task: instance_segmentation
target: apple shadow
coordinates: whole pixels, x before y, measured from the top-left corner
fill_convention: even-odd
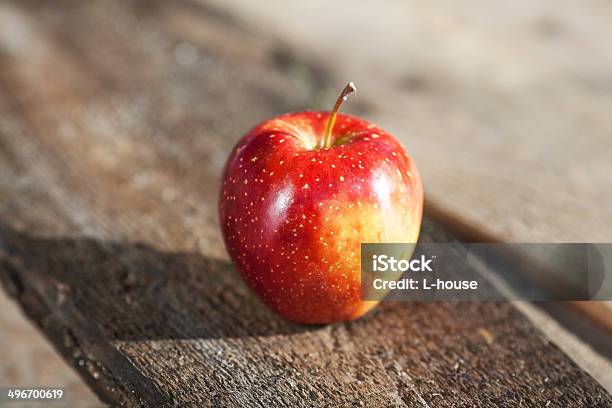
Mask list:
[[[229,261],[207,257],[195,252],[164,252],[143,244],[102,241],[90,238],[50,238],[36,237],[16,231],[0,224],[0,280],[7,291],[28,308],[28,303],[35,303],[35,309],[40,308],[41,301],[48,313],[57,313],[98,327],[107,340],[194,339],[233,338],[287,334],[316,330],[319,326],[304,326],[291,323],[271,312],[250,292]]]

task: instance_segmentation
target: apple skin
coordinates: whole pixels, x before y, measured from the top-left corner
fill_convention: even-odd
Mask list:
[[[240,274],[252,290],[275,312],[292,321],[307,324],[317,324],[356,319],[371,310],[378,302],[361,300],[360,243],[403,242],[413,243],[417,241],[422,221],[423,189],[419,172],[407,152],[393,136],[365,120],[339,113],[332,134],[332,147],[318,148],[330,113],[309,111],[282,115],[261,123],[244,135],[234,148],[225,167],[219,203],[220,222],[226,247]]]

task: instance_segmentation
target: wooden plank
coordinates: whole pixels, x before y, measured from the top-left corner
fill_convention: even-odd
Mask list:
[[[445,407],[460,404],[546,404],[604,406],[612,402],[611,396],[540,334],[509,303],[446,303],[386,304],[358,322],[320,327],[295,326],[271,314],[247,291],[228,261],[206,257],[197,252],[165,252],[148,245],[85,238],[37,237],[3,227],[2,279],[5,287],[104,401],[112,404],[158,406],[195,402],[216,406],[277,406],[340,405],[367,401],[369,406],[422,406],[425,402]],[[434,224],[426,236],[442,234]]]
[[[241,133],[256,121],[282,111],[312,106],[318,97],[310,90],[325,86],[325,78],[314,67],[282,58],[284,50],[272,40],[249,33],[227,16],[191,2],[56,2],[14,1],[0,5],[0,277],[5,288],[102,400],[112,405],[159,406],[198,402],[202,405],[263,406],[347,405],[367,401],[368,406],[435,406],[509,404],[607,406],[612,397],[508,304],[442,303],[386,304],[358,322],[318,327],[295,326],[272,315],[246,289],[228,261],[218,231],[215,203],[222,161]],[[435,239],[448,239],[441,227],[432,222],[423,236]]]
[[[65,362],[55,351],[51,344],[43,337],[32,323],[25,318],[18,305],[0,289],[0,383],[4,386],[29,386],[44,385],[50,387],[65,387],[71,401],[78,402],[78,408],[99,408],[103,406],[97,397],[85,384],[77,373],[68,366]]]
[[[298,55],[308,55],[334,78],[338,88],[349,79],[358,84],[360,109],[367,109],[367,116],[391,131],[407,146],[421,169],[429,201],[442,211],[483,233],[505,242],[611,242],[612,229],[603,227],[612,224],[612,190],[610,186],[612,162],[612,41],[612,3],[599,0],[541,0],[537,2],[492,2],[484,0],[457,2],[437,0],[424,3],[390,2],[314,1],[300,2],[270,0],[265,8],[249,0],[200,0],[230,12],[245,23],[288,41]]]

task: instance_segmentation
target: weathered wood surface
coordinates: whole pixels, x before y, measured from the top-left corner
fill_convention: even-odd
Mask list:
[[[2,282],[69,362],[73,363],[100,398],[113,405],[171,406],[191,402],[214,406],[316,406],[364,404],[371,406],[443,406],[495,404],[523,404],[563,406],[608,406],[612,401],[608,394],[529,324],[510,304],[472,303],[386,304],[361,321],[322,327],[307,327],[290,324],[269,313],[245,288],[228,262],[193,252],[167,252],[145,244],[109,241],[84,237],[36,237],[3,227]]]
[[[316,405],[419,406],[494,405],[611,406],[611,397],[509,304],[481,303],[386,304],[358,322],[320,327],[304,327],[290,324],[269,313],[244,287],[228,261],[217,229],[216,204],[219,171],[228,152],[242,132],[258,120],[287,110],[297,110],[320,102],[317,90],[328,89],[325,74],[298,61],[274,41],[247,31],[227,16],[193,2],[145,2],[11,1],[0,4],[0,274],[3,286],[103,401],[113,405],[171,406],[185,404],[249,406]],[[430,223],[424,237],[446,239],[439,226]]]
[[[74,408],[99,408],[103,405],[88,386],[84,383],[79,375],[69,367],[45,337],[41,335],[32,322],[24,317],[18,304],[0,289],[0,382],[1,386],[18,385],[27,386],[44,385],[50,387],[65,387]],[[21,403],[21,407],[28,408],[27,404]],[[42,406],[34,402],[34,406]]]

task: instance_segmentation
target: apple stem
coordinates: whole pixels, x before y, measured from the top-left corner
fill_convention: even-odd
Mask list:
[[[331,137],[333,128],[336,121],[337,115],[340,107],[343,102],[347,100],[350,94],[356,91],[356,88],[353,82],[349,82],[342,91],[337,99],[333,108],[327,121],[322,146],[323,148],[331,146]]]

